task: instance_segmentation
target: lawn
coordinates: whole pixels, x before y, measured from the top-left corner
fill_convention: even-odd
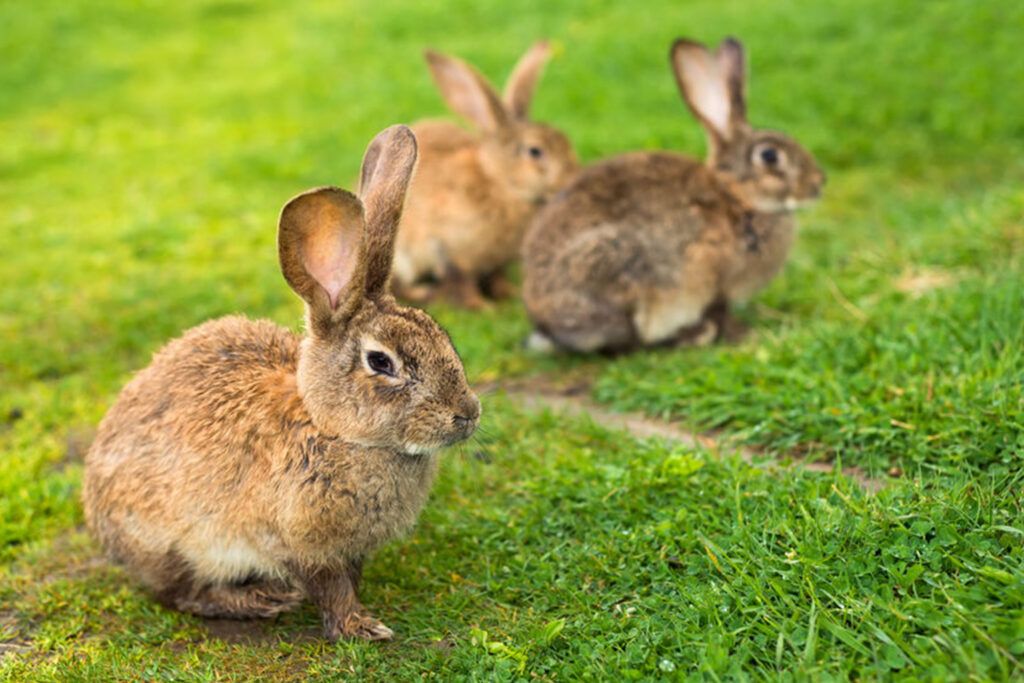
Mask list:
[[[434,3],[112,2],[0,3],[0,590],[0,680],[507,679],[578,680],[703,678],[989,680],[1024,678],[1024,90],[1024,4],[1010,0],[669,1],[580,3],[469,1]],[[324,643],[311,606],[262,625],[211,623],[164,610],[104,560],[84,530],[79,496],[84,452],[94,427],[127,379],[165,340],[210,317],[241,311],[299,329],[302,307],[279,275],[274,244],[276,217],[285,199],[314,184],[352,184],[366,142],[385,125],[444,113],[420,55],[426,45],[463,55],[499,82],[530,41],[550,36],[555,54],[536,96],[535,115],[565,129],[585,162],[630,149],[667,148],[702,154],[703,135],[680,101],[668,67],[667,46],[679,34],[714,42],[727,33],[742,37],[750,51],[750,120],[788,131],[812,149],[830,175],[824,200],[802,216],[798,241],[783,275],[739,313],[753,331],[739,344],[610,358],[537,357],[520,349],[529,326],[517,301],[477,315],[434,306],[484,395],[485,421],[476,441],[448,452],[436,488],[413,536],[387,547],[368,565],[364,600],[398,635],[392,644]],[[699,446],[636,436],[595,419],[528,406],[519,388],[574,384],[591,405],[666,420],[704,436]]]

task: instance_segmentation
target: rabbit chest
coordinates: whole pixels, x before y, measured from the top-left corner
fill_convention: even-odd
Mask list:
[[[769,214],[752,212],[743,215],[736,229],[736,247],[723,264],[722,284],[726,300],[743,302],[768,284],[781,269],[788,255],[794,237],[795,223],[792,213]]]
[[[473,189],[468,193],[466,208],[440,237],[446,261],[466,272],[487,274],[504,266],[518,254],[526,226],[536,207],[524,198],[510,195],[497,185]]]
[[[290,543],[307,556],[319,556],[328,561],[333,557],[357,558],[365,556],[388,541],[411,530],[426,500],[437,469],[436,455],[408,455],[381,449],[365,448],[323,437],[309,439],[295,464],[292,502],[284,508],[283,530]]]

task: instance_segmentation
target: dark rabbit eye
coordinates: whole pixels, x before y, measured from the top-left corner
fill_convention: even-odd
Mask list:
[[[393,360],[386,354],[379,351],[371,351],[366,354],[366,360],[367,364],[373,372],[393,377],[395,376],[395,370]]]
[[[760,152],[760,158],[763,163],[769,166],[774,166],[778,164],[779,160],[779,153],[774,147],[765,147]]]
[[[540,159],[543,155],[543,151],[540,147],[532,146],[527,149],[529,156],[534,159]]]

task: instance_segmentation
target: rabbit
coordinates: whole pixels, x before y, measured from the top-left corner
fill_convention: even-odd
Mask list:
[[[706,163],[666,151],[628,153],[591,165],[538,213],[523,241],[523,299],[535,328],[526,345],[539,351],[618,352],[660,345],[697,345],[712,342],[728,324],[729,305],[749,299],[780,271],[793,241],[795,209],[819,197],[826,178],[811,154],[793,139],[778,132],[750,128],[746,115],[744,50],[739,41],[727,37],[714,52],[690,39],[676,40],[669,55],[684,100],[706,131],[709,149]]]
[[[479,420],[481,405],[467,383],[462,364],[445,331],[423,311],[398,306],[387,288],[395,233],[416,156],[416,140],[408,127],[394,126],[380,133],[369,146],[362,166],[359,197],[335,187],[320,187],[294,197],[281,211],[278,238],[279,265],[288,284],[305,302],[306,333],[299,336],[268,321],[231,316],[203,323],[163,347],[125,387],[101,423],[85,462],[83,500],[87,524],[112,559],[121,563],[167,607],[207,617],[238,618],[268,617],[290,608],[306,596],[320,609],[325,638],[391,639],[393,632],[363,607],[357,594],[364,559],[388,540],[411,530],[426,499],[438,464],[437,450],[471,436]]]
[[[489,305],[480,288],[495,299],[505,298],[514,292],[503,271],[518,256],[524,231],[539,205],[568,183],[579,165],[567,136],[550,126],[527,119],[534,88],[550,52],[547,42],[538,42],[527,51],[513,70],[502,98],[474,68],[458,59],[429,50],[424,53],[433,77],[450,108],[476,126],[475,133],[446,121],[425,121],[412,125],[420,145],[420,161],[409,195],[397,239],[393,286],[399,297],[422,302],[436,290],[426,282],[444,283],[442,288],[456,303],[474,310]]]

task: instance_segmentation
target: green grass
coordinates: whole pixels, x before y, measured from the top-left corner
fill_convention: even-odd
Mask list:
[[[209,680],[377,678],[502,679],[708,678],[988,680],[1024,677],[1024,89],[1024,56],[1018,47],[1024,4],[1007,1],[861,2],[590,2],[574,8],[539,2],[375,3],[311,3],[296,9],[265,1],[242,2],[0,4],[0,276],[0,680]],[[477,444],[453,451],[416,533],[384,550],[368,567],[365,600],[400,636],[392,645],[323,644],[310,607],[262,626],[250,640],[213,637],[200,620],[162,610],[100,557],[81,526],[80,491],[82,445],[127,378],[168,338],[209,317],[240,311],[298,328],[301,309],[276,270],[274,225],[282,202],[309,185],[352,182],[366,141],[384,125],[443,113],[419,54],[427,44],[463,55],[499,81],[532,39],[551,36],[556,53],[537,95],[536,116],[564,127],[587,162],[626,149],[663,147],[701,153],[702,135],[681,104],[667,67],[667,46],[680,33],[707,40],[737,34],[750,49],[750,118],[793,134],[814,150],[831,177],[824,201],[805,216],[786,272],[739,313],[754,330],[740,345],[609,358],[536,358],[518,348],[529,327],[516,302],[479,316],[438,307],[475,381],[586,370],[595,376],[593,397],[613,407],[678,419],[784,460],[799,454],[860,467],[870,473],[903,472],[874,496],[840,474],[783,473],[605,430],[592,422],[522,412],[499,394],[486,396],[486,459],[476,457]]]

